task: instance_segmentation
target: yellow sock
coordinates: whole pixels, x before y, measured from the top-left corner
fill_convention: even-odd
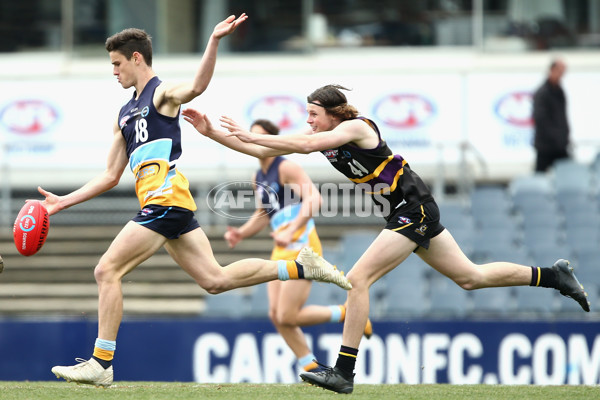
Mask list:
[[[343,322],[345,321],[346,309],[345,305],[339,305],[339,307],[341,311],[341,315],[340,320],[339,322]]]
[[[98,358],[102,360],[109,361],[113,360],[114,356],[114,351],[109,350],[105,350],[97,347],[94,347],[94,349],[93,356]]]
[[[310,364],[306,365],[303,367],[304,371],[308,371],[312,370],[316,368],[318,368],[318,364],[316,362],[312,361]]]
[[[298,268],[295,261],[286,261],[286,268],[290,279],[299,279],[299,275]]]

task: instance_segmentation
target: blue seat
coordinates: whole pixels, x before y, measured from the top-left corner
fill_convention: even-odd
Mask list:
[[[347,272],[353,265],[346,266],[348,265],[343,265],[343,259],[341,246],[334,247],[325,245],[322,245],[323,258],[330,263],[337,266],[341,269]]]
[[[474,243],[476,250],[480,249],[495,248],[499,246],[506,247],[511,247],[517,245],[520,239],[520,235],[517,229],[513,227],[487,227],[475,231]]]
[[[476,233],[474,228],[448,228],[448,230],[465,254],[470,254],[474,251],[475,245],[475,237]]]
[[[543,315],[549,315],[559,309],[557,294],[559,292],[553,289],[524,286],[514,287],[514,291],[518,310],[521,312],[538,314]]]
[[[565,225],[567,229],[588,228],[600,227],[600,213],[591,213],[587,211],[579,209],[574,209],[565,214]]]
[[[431,306],[428,314],[433,317],[456,317],[460,318],[465,316],[469,307],[469,300],[467,292],[454,283],[453,281],[441,275],[432,278],[430,294]]]
[[[306,304],[327,306],[332,305],[345,304],[347,297],[347,292],[335,285],[325,283],[315,282],[312,285],[310,293],[308,298]]]
[[[496,287],[494,288],[487,288],[475,290],[470,293],[471,295],[472,307],[470,313],[476,316],[487,316],[491,317],[498,316],[504,316],[514,312],[516,308],[514,302],[514,296],[511,287]]]
[[[513,229],[517,228],[519,224],[519,220],[510,214],[505,213],[497,214],[488,214],[482,215],[475,217],[475,221],[476,227],[480,228],[505,229]]]
[[[578,253],[574,267],[574,271],[581,284],[582,284],[586,287],[591,284],[600,287],[600,248],[596,247],[583,250]]]
[[[251,293],[247,299],[248,303],[248,308],[247,315],[253,317],[261,317],[268,318],[269,308],[269,301],[267,289],[267,284],[263,283],[255,286],[251,288]]]
[[[545,174],[535,174],[514,178],[509,185],[509,191],[514,208],[522,214],[532,211],[538,211],[543,210],[549,212],[557,212],[557,207],[555,199],[555,192],[553,184],[549,177]]]
[[[483,261],[488,262],[496,262],[498,261],[514,263],[524,265],[532,265],[532,259],[528,251],[524,247],[518,246],[514,246],[509,248],[504,248],[500,247],[495,249],[489,249],[487,252],[487,258]]]
[[[239,289],[215,295],[209,295],[205,296],[205,309],[202,315],[203,317],[218,318],[240,318],[245,316],[249,311],[248,302],[245,294]]]
[[[443,212],[441,210],[440,214],[441,216],[440,221],[442,225],[450,230],[461,229],[472,229],[475,227],[475,223],[474,219],[472,215],[468,213],[452,213],[447,211]]]
[[[569,191],[559,192],[556,193],[556,201],[562,212],[570,213],[575,211],[580,212],[586,212],[589,214],[597,214],[600,212],[596,200],[589,190],[584,191],[586,192],[573,192]]]
[[[563,241],[562,231],[557,228],[553,228],[536,226],[525,225],[523,231],[522,244],[530,251],[534,251],[539,248],[543,248],[559,246]]]
[[[421,259],[416,254],[412,254],[393,270],[384,275],[381,280],[385,281],[387,286],[390,290],[395,291],[405,286],[412,285],[424,286],[426,283],[427,275],[431,268]]]
[[[530,250],[533,265],[541,267],[550,267],[559,259],[566,259],[572,261],[573,259],[573,254],[567,246],[563,244],[558,245],[550,245],[537,247]]]
[[[446,214],[455,215],[453,214],[464,215],[469,215],[469,210],[463,203],[459,202],[451,201],[443,201],[438,203],[438,207],[443,218]]]
[[[593,186],[593,177],[592,172],[588,165],[576,161],[572,159],[563,159],[555,162],[552,168],[553,182],[557,193],[566,192],[590,193],[591,189]]]
[[[597,246],[584,249],[577,254],[577,263],[579,268],[588,268],[599,269],[600,263],[600,247]]]
[[[578,226],[568,225],[565,231],[565,239],[568,246],[574,253],[578,253],[584,250],[596,248],[600,247],[600,226]]]
[[[362,230],[358,231],[352,231],[346,232],[342,235],[340,245],[341,243],[341,264],[344,270],[350,270],[352,267],[358,260],[379,234],[379,231],[367,230]]]
[[[562,213],[551,212],[547,212],[548,210],[531,210],[521,215],[522,223],[524,229],[533,228],[542,228],[547,229],[558,230],[562,228],[564,224],[564,219]]]
[[[407,283],[401,286],[394,286],[392,290],[388,290],[383,301],[383,315],[386,317],[402,318],[409,317],[422,317],[427,311],[429,307],[423,282],[410,282],[407,279]]]
[[[524,192],[514,195],[513,200],[514,204],[514,208],[520,215],[524,215],[532,213],[535,214],[542,213],[548,215],[558,215],[559,211],[558,205],[553,194],[548,194],[533,192]]]
[[[514,178],[510,181],[508,190],[513,199],[523,194],[531,193],[542,194],[548,196],[552,196],[554,192],[553,182],[550,179],[546,174],[535,174],[531,175],[527,175]]]
[[[482,229],[477,231],[474,240],[474,247],[471,255],[472,261],[480,264],[495,261],[495,258],[500,254],[510,254],[518,245],[519,238],[515,236],[517,231],[516,229]]]
[[[505,187],[498,185],[490,185],[486,186],[477,187],[470,193],[470,206],[472,215],[476,218],[487,215],[496,214],[508,214],[512,206],[511,200]]]

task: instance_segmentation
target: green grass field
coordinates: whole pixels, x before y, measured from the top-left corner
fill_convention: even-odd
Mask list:
[[[192,399],[262,400],[277,399],[316,399],[346,396],[350,399],[395,399],[428,400],[434,399],[455,400],[473,399],[512,400],[518,399],[527,400],[586,400],[600,398],[600,387],[594,386],[524,386],[478,385],[355,385],[354,393],[350,395],[341,395],[304,384],[209,384],[162,382],[117,382],[109,388],[97,388],[92,386],[71,384],[64,382],[5,382],[0,382],[0,400],[106,399],[130,400],[163,399],[167,400]]]

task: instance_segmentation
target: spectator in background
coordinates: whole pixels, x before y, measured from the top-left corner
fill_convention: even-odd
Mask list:
[[[535,172],[545,172],[559,159],[569,158],[568,148],[569,144],[569,126],[566,113],[566,96],[561,84],[561,79],[566,69],[566,65],[562,59],[556,59],[551,63],[547,79],[536,91],[533,98],[533,118],[535,129],[534,144],[537,154]]]

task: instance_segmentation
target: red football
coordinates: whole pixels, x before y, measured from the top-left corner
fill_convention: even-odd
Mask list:
[[[36,200],[30,200],[22,207],[15,221],[13,228],[13,235],[15,244],[18,251],[25,256],[30,256],[38,252],[41,248],[46,240],[49,228],[49,219],[48,212],[41,202]]]

